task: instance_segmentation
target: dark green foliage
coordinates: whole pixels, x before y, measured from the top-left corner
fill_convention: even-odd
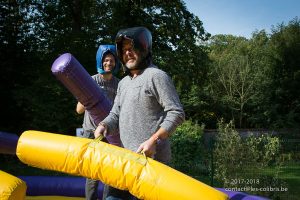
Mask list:
[[[215,105],[212,111],[219,119],[222,118],[228,120],[233,119],[237,127],[244,128],[266,128],[270,127],[277,128],[295,128],[299,127],[299,98],[300,96],[298,88],[300,87],[298,78],[300,64],[299,63],[300,51],[299,47],[300,33],[300,25],[297,17],[287,25],[282,24],[273,30],[272,35],[267,35],[265,30],[254,32],[251,39],[247,39],[230,35],[217,35],[212,37],[209,44],[211,64],[208,73],[208,81],[206,85],[208,93],[212,98],[211,104]]]
[[[285,26],[282,24],[273,29],[273,33],[270,40],[271,44],[271,49],[275,52],[272,56],[275,63],[272,67],[273,73],[273,90],[271,94],[272,100],[272,105],[270,111],[270,115],[277,117],[274,119],[274,125],[278,127],[299,127],[300,115],[300,104],[299,100],[300,94],[299,87],[300,89],[300,22],[298,18],[294,18],[289,24]]]
[[[161,1],[142,1],[138,0],[118,1],[91,1],[69,0],[65,1],[1,1],[0,37],[1,67],[0,77],[1,105],[5,105],[2,111],[5,120],[1,120],[0,129],[6,131],[20,133],[28,128],[44,130],[73,132],[75,127],[81,127],[81,118],[74,113],[76,101],[53,77],[49,69],[54,61],[61,53],[70,52],[75,56],[91,75],[95,73],[95,53],[100,43],[113,43],[115,35],[119,29],[134,26],[147,26],[153,34],[153,53],[154,63],[160,68],[166,71],[173,79],[185,110],[187,119],[204,123],[209,128],[215,128],[218,119],[223,118],[227,121],[234,120],[237,126],[250,128],[269,127],[281,128],[290,127],[299,127],[299,37],[299,21],[297,17],[287,25],[282,24],[274,28],[272,34],[268,35],[264,30],[255,32],[251,39],[247,39],[230,35],[217,35],[212,37],[205,31],[200,19],[188,11],[183,1],[178,0],[169,2]],[[232,82],[220,82],[220,74],[225,75],[231,71],[235,78]],[[224,89],[224,83],[233,83],[236,92],[229,93]]]
[[[207,159],[208,159],[207,155],[205,152],[203,144],[203,133],[204,127],[194,123],[190,121],[186,121],[180,126],[176,129],[175,133],[171,136],[172,148],[172,161],[171,165],[178,170],[191,175],[198,176],[202,174],[207,174],[209,168]]]
[[[284,155],[280,153],[280,141],[278,137],[273,137],[269,134],[263,134],[259,136],[250,135],[246,137],[242,137],[235,129],[232,123],[226,124],[222,120],[219,124],[218,134],[216,138],[214,152],[214,175],[217,180],[222,183],[224,188],[249,188],[246,191],[256,194],[262,195],[270,198],[285,197],[286,193],[282,192],[266,190],[267,191],[251,191],[249,187],[256,188],[288,188],[287,183],[279,175],[283,164],[281,157]],[[268,175],[266,168],[270,168],[272,176]]]
[[[99,44],[114,42],[114,37],[119,29],[134,26],[147,26],[153,34],[153,56],[156,64],[172,76],[181,93],[185,94],[193,85],[201,82],[205,73],[205,64],[206,56],[203,45],[196,45],[196,41],[204,41],[207,36],[199,19],[186,10],[185,5],[179,0],[170,2],[158,1],[129,1],[125,3],[121,1],[92,1],[68,0],[64,1],[2,1],[0,6],[1,12],[1,37],[1,94],[5,97],[1,99],[1,105],[5,105],[2,113],[5,119],[1,121],[0,130],[21,133],[27,129],[36,129],[46,131],[74,134],[75,128],[81,126],[81,118],[74,113],[76,101],[68,91],[55,79],[50,70],[53,61],[62,53],[69,52],[74,55],[90,74],[95,74],[95,55]],[[188,76],[192,71],[196,76]]]

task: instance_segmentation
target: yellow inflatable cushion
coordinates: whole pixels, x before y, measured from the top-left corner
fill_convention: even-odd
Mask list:
[[[224,200],[228,198],[227,195],[176,170],[154,160],[128,150],[102,142],[89,139],[50,133],[35,131],[26,131],[20,137],[17,147],[17,155],[21,161],[28,164],[39,168],[53,170],[82,176],[94,179],[101,180],[102,182],[123,190],[129,190],[132,194],[140,199],[151,200],[163,200],[168,199],[177,200]]]
[[[22,200],[25,198],[26,192],[27,186],[26,188],[26,183],[20,179],[7,173],[0,170],[0,200]]]

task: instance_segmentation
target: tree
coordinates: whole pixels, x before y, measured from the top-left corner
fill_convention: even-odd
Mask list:
[[[256,74],[261,72],[257,66],[253,64],[252,60],[250,60],[248,50],[249,42],[244,38],[230,36],[218,35],[212,38],[210,57],[213,61],[211,66],[210,79],[210,89],[212,96],[214,96],[216,101],[219,101],[225,108],[226,113],[226,106],[231,114],[231,119],[238,118],[239,127],[242,127],[245,114],[245,107],[253,97],[257,95],[255,88],[257,84]]]
[[[294,18],[296,19],[291,20],[288,25],[281,24],[276,27],[272,29],[272,35],[270,39],[270,47],[272,51],[272,59],[274,60],[274,64],[272,68],[272,72],[273,84],[271,96],[272,102],[269,113],[272,117],[273,124],[277,127],[281,128],[284,127],[299,127],[300,115],[300,99],[299,101],[300,94],[299,90],[300,84],[300,22],[298,18]]]
[[[206,71],[207,53],[201,42],[207,39],[208,35],[205,31],[200,20],[187,10],[183,2],[178,0],[167,3],[163,1],[147,1],[131,0],[125,4],[121,1],[94,1],[90,0],[84,1],[75,0],[57,1],[21,1],[15,0],[13,6],[15,14],[2,12],[1,21],[11,25],[12,29],[5,29],[7,34],[1,35],[3,41],[11,39],[15,36],[19,38],[13,42],[16,48],[9,48],[14,50],[13,54],[24,55],[21,59],[2,61],[1,65],[9,62],[9,65],[26,68],[26,74],[23,69],[18,71],[14,66],[3,72],[3,77],[18,73],[18,82],[20,86],[12,89],[13,81],[6,78],[8,86],[4,88],[9,96],[7,102],[15,101],[17,105],[14,113],[21,118],[18,124],[20,130],[29,129],[39,129],[49,131],[72,133],[75,127],[80,126],[80,122],[74,113],[74,106],[76,101],[69,92],[58,83],[50,72],[51,64],[61,53],[71,52],[87,70],[91,74],[95,74],[95,53],[100,43],[113,43],[117,31],[122,28],[134,26],[147,26],[153,34],[153,56],[156,64],[171,75],[181,95],[185,95],[194,84],[202,84]],[[14,22],[21,22],[18,26],[19,30],[13,27]],[[1,51],[5,52],[8,45],[1,46]],[[8,4],[3,3],[1,8],[6,10]],[[16,130],[12,125],[12,131]],[[9,55],[13,53],[2,54]]]
[[[252,65],[256,66],[257,72],[253,78],[257,83],[255,87],[256,94],[248,103],[247,110],[249,113],[247,117],[248,123],[251,127],[259,128],[263,128],[270,127],[271,123],[271,116],[269,116],[269,107],[272,103],[271,95],[271,90],[273,82],[272,75],[272,67],[274,63],[271,58],[272,52],[270,48],[270,36],[263,30],[257,31],[252,34],[252,38],[249,40],[248,55],[251,60]]]
[[[210,45],[211,49],[210,56],[212,63],[209,79],[208,87],[212,96],[213,96],[219,118],[224,118],[229,121],[231,119],[239,119],[238,122],[239,127],[269,127],[271,122],[269,114],[269,107],[272,101],[271,96],[271,90],[273,82],[272,75],[272,67],[274,63],[271,58],[272,52],[270,48],[270,39],[264,30],[253,33],[252,38],[248,40],[244,38],[227,35],[217,35],[213,37]]]
[[[28,84],[31,84],[34,76],[33,65],[32,60],[37,58],[34,52],[36,40],[31,33],[31,28],[29,24],[28,4],[26,2],[10,1],[2,1],[0,5],[1,12],[0,19],[0,47],[1,61],[0,88],[2,97],[1,100],[1,105],[4,105],[2,109],[2,115],[6,117],[1,122],[0,129],[3,130],[19,133],[21,129],[21,125],[23,122],[25,113],[19,103],[15,95],[15,91],[24,87]]]
[[[224,63],[220,62],[218,66],[216,67],[215,72],[217,76],[217,79],[221,85],[221,88],[224,93],[222,100],[226,106],[228,105],[232,112],[232,118],[235,119],[235,111],[239,112],[238,116],[239,118],[239,127],[242,127],[243,118],[244,114],[244,107],[247,102],[256,94],[254,88],[255,83],[251,76],[253,72],[250,66],[248,57],[244,56],[235,56],[230,59],[228,63]]]
[[[202,23],[198,18],[188,11],[184,3],[179,0],[169,2],[163,1],[138,1],[130,0],[128,4],[124,4],[117,1],[112,2],[111,7],[113,9],[106,8],[113,13],[112,14],[107,25],[109,30],[113,31],[107,35],[115,34],[120,28],[124,28],[136,26],[146,26],[152,32],[153,40],[153,51],[154,63],[167,72],[172,76],[181,94],[184,94],[191,89],[192,85],[202,84],[206,73],[206,64],[208,60],[206,48],[200,43],[208,39],[209,34],[205,32]]]

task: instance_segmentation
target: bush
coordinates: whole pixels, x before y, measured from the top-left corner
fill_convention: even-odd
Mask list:
[[[204,150],[202,139],[204,127],[190,121],[185,121],[182,125],[178,127],[174,133],[171,138],[172,158],[171,166],[180,171],[187,174],[195,176],[199,176],[199,173],[207,173],[208,168],[204,159],[208,157],[204,154],[206,154]]]
[[[273,164],[278,164],[279,160],[278,158],[279,152],[280,147],[279,138],[267,135],[262,135],[258,137],[254,137],[253,134],[246,138],[242,138],[239,134],[235,129],[232,122],[226,124],[221,121],[218,125],[218,134],[216,138],[214,153],[214,164],[215,168],[214,175],[217,180],[223,183],[223,186],[226,187],[232,186],[232,180],[238,180],[234,181],[235,187],[243,187],[248,183],[240,180],[258,179],[259,174],[257,173],[264,168]],[[252,177],[255,172],[256,177]]]

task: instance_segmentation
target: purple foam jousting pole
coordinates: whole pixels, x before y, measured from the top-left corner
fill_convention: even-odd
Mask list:
[[[69,53],[65,53],[57,58],[52,65],[51,71],[56,77],[73,95],[80,103],[84,105],[86,109],[94,120],[96,124],[102,121],[109,113],[112,107],[112,103],[110,101],[104,94],[104,92],[91,77],[89,74],[77,60],[76,58]],[[106,138],[110,144],[113,144],[118,146],[122,146],[120,139],[119,134],[113,134],[115,135],[110,135]]]

